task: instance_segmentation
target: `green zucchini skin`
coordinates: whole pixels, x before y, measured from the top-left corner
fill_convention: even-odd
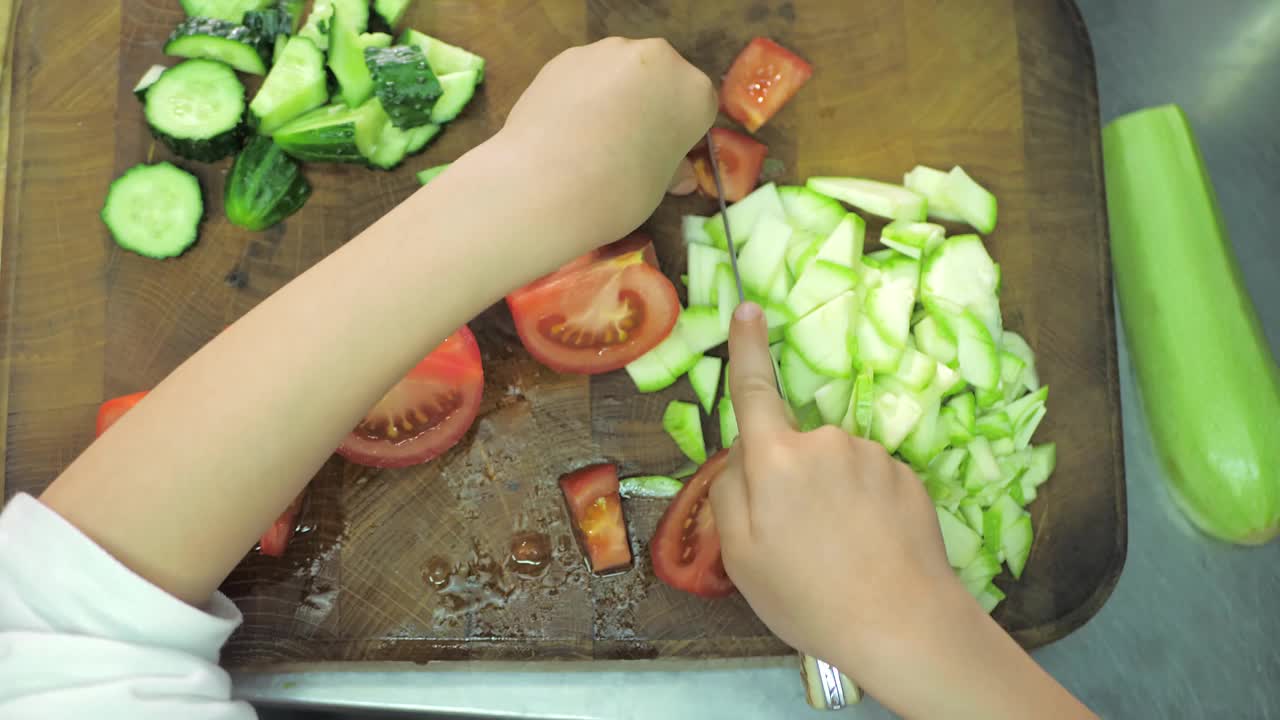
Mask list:
[[[260,231],[275,225],[301,209],[313,191],[295,161],[268,136],[254,136],[238,156],[227,178],[225,190],[225,212],[232,223],[253,231]]]
[[[1231,543],[1261,545],[1280,534],[1280,373],[1244,286],[1199,149],[1185,115],[1174,105],[1135,112],[1113,121],[1102,133],[1115,282],[1129,349],[1150,429],[1176,503],[1202,531]]]
[[[368,48],[364,50],[364,59],[372,77],[374,91],[394,126],[401,129],[408,129],[430,124],[432,111],[443,90],[440,83],[428,64],[426,56],[417,46],[400,45],[384,49]]]

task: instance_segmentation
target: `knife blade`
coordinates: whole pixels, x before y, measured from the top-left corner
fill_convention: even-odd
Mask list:
[[[837,668],[819,659],[802,654],[801,676],[805,686],[806,699],[811,706],[820,710],[838,710],[861,700],[861,690]],[[739,270],[736,248],[729,223],[728,206],[724,196],[723,182],[712,136],[709,131],[706,137],[709,160],[717,196],[732,272],[735,280],[739,304],[745,301],[744,287]],[[787,400],[785,390],[780,382],[780,369],[775,358],[773,364],[775,382],[782,397]]]

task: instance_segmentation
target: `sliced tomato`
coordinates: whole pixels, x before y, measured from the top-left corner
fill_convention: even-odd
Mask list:
[[[305,492],[300,493],[290,505],[262,536],[259,542],[259,549],[262,554],[277,558],[283,556],[296,529],[298,515],[300,512]]]
[[[665,583],[674,588],[707,598],[725,597],[736,588],[725,571],[721,555],[721,545],[709,501],[709,491],[712,484],[725,467],[728,450],[722,450],[708,460],[688,482],[668,507],[658,525],[650,545],[655,574]]]
[[[587,467],[561,477],[560,485],[573,519],[575,528],[593,573],[604,574],[622,571],[631,566],[632,558],[621,503],[619,482],[616,465],[600,464]]]
[[[801,58],[768,38],[757,37],[736,57],[723,81],[720,93],[721,106],[725,113],[739,122],[752,132],[758,130],[794,96],[813,74],[812,66]]]
[[[347,437],[336,451],[344,458],[365,466],[392,468],[409,466],[432,460],[458,443],[474,422],[479,410],[483,388],[483,372],[480,352],[474,336],[464,325],[435,349],[386,394]]]
[[[681,309],[676,289],[658,267],[652,240],[639,232],[579,258],[557,271],[507,295],[507,302],[523,345],[529,353],[549,368],[563,373],[596,374],[618,370],[659,344],[672,331]]]
[[[714,127],[710,133],[717,157],[727,202],[737,202],[750,193],[759,180],[764,160],[768,151],[767,146],[747,136],[732,130]],[[707,147],[704,143],[689,154],[700,191],[713,198],[717,197],[716,185]]]
[[[148,393],[144,391],[119,397],[106,401],[100,406],[97,416],[95,437],[100,436],[121,417],[136,405]]]

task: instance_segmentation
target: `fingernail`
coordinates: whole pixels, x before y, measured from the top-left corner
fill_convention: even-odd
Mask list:
[[[747,322],[758,320],[763,315],[760,306],[752,302],[742,302],[736,309],[734,315],[737,320]]]

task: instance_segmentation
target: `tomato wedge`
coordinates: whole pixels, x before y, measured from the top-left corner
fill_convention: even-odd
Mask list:
[[[756,186],[768,151],[767,146],[738,132],[721,128],[713,128],[710,132],[717,156],[726,202],[737,202],[750,193]],[[707,146],[703,143],[689,155],[700,191],[712,198],[718,197]]]
[[[723,111],[742,124],[751,132],[758,130],[794,96],[813,74],[812,66],[801,58],[768,38],[758,37],[749,43],[733,62],[721,85],[720,100]]]
[[[429,461],[450,449],[462,439],[478,414],[483,388],[483,372],[480,352],[472,331],[464,325],[427,356],[384,396],[347,437],[337,451],[343,458],[362,465],[389,468],[405,467]]]
[[[631,566],[632,559],[619,492],[620,487],[616,466],[608,464],[597,464],[560,477],[560,485],[571,513],[576,531],[593,573],[606,574],[624,571]]]
[[[305,493],[305,489],[291,504],[264,534],[259,541],[260,550],[263,554],[281,558],[296,529],[296,521]],[[96,430],[96,436],[100,436],[110,427],[138,403],[148,393],[144,391],[123,396],[104,402],[98,411]]]
[[[97,416],[95,437],[100,436],[112,425],[137,404],[147,393],[143,391],[119,397],[106,401],[100,406]]]
[[[597,374],[618,370],[659,344],[672,331],[681,309],[676,289],[660,270],[652,241],[640,232],[578,258],[553,273],[509,294],[506,299],[524,348],[547,367],[562,373]]]
[[[669,506],[660,521],[651,542],[651,554],[656,576],[670,587],[708,598],[719,598],[731,594],[735,588],[723,565],[720,541],[709,502],[709,489],[726,465],[728,450],[722,450],[708,460],[686,484]]]
[[[284,555],[288,544],[295,532],[297,523],[297,517],[300,512],[305,492],[298,495],[290,505],[262,536],[259,542],[259,549],[262,554],[278,558]]]

